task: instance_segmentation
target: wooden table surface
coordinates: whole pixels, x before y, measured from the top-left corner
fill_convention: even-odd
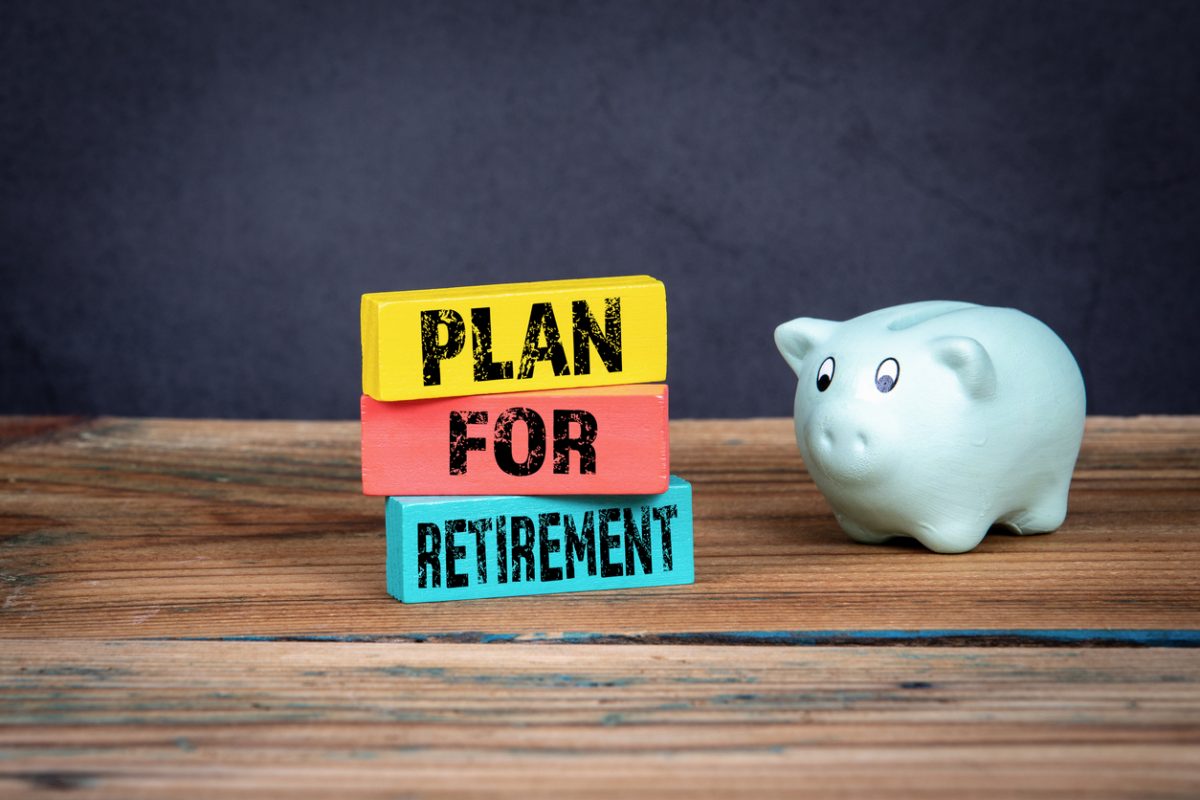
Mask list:
[[[820,796],[1200,796],[1200,418],[1090,418],[1065,527],[1046,537],[991,533],[974,553],[940,557],[911,544],[865,547],[844,537],[802,466],[786,420],[672,422],[672,467],[694,485],[697,581],[693,586],[404,606],[384,592],[383,500],[359,495],[357,423],[0,418],[0,793],[123,797],[366,793],[385,797],[814,794]]]

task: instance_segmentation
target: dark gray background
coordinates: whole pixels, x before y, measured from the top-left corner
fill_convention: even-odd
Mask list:
[[[650,273],[668,284],[672,412],[675,416],[788,415],[794,380],[770,341],[774,324],[797,315],[839,318],[914,299],[953,298],[1021,308],[1051,324],[1071,347],[1085,371],[1091,413],[1197,412],[1200,222],[1200,2],[795,3],[221,2],[11,3],[0,5],[0,411],[194,416],[354,417],[359,393],[358,299],[361,292],[560,277]]]

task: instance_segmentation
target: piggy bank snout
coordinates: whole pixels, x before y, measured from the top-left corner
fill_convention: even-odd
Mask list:
[[[872,437],[870,432],[858,425],[848,424],[844,421],[823,420],[817,427],[814,435],[813,446],[819,448],[823,451],[832,452],[838,448],[847,448],[856,453],[861,454],[865,453],[871,442]]]
[[[804,431],[808,451],[818,467],[833,476],[845,480],[856,480],[865,479],[878,472],[886,458],[888,449],[885,427],[876,419],[864,414],[817,414],[811,418]]]

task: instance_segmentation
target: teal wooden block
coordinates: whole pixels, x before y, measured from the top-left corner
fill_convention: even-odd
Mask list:
[[[388,497],[386,504],[387,552],[387,590],[401,602],[412,603],[682,584],[694,583],[691,484],[673,475],[666,493],[626,496],[458,496]]]

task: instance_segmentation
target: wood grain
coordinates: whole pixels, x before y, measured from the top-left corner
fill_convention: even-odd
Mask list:
[[[695,486],[696,584],[688,587],[486,601],[406,609],[385,591],[383,500],[359,495],[358,424],[351,422],[258,422],[100,419],[57,428],[14,419],[0,430],[0,599],[0,637],[210,637],[318,634],[377,636],[474,632],[551,636],[571,632],[634,635],[667,632],[873,630],[901,628],[1200,628],[1200,419],[1090,419],[1066,525],[1054,535],[1021,537],[992,532],[975,553],[945,557],[912,545],[865,547],[846,539],[801,464],[786,420],[672,422],[673,470]]]
[[[358,424],[53,418],[0,419],[0,796],[160,797],[199,796],[562,797],[806,795],[822,797],[1196,797],[1200,781],[1200,418],[1090,419],[1065,529],[1045,537],[991,535],[974,554],[939,557],[910,544],[870,548],[846,540],[802,467],[786,420],[673,422],[673,468],[695,486],[696,586],[404,606],[385,595],[383,501],[359,494]]]
[[[734,632],[1068,629],[1198,629],[1200,617],[1200,418],[1090,419],[1072,493],[1070,516],[1060,532],[1033,538],[992,532],[975,553],[938,556],[909,543],[872,547],[853,543],[842,533],[800,462],[787,420],[672,422],[673,469],[695,488],[696,582],[694,586],[470,602],[434,607],[404,607],[385,591],[383,500],[360,496],[357,423],[259,422],[112,419],[47,421],[9,418],[0,427],[0,637],[145,637],[318,636],[415,638],[473,634],[555,638],[569,632],[627,637]]]
[[[1189,796],[1200,784],[1200,662],[1194,650],[975,648],[947,649],[476,645],[62,641],[14,640],[0,650],[0,791],[71,788],[78,797],[160,795],[173,786],[204,786],[204,793],[339,794],[351,789],[378,796],[729,796],[834,792],[867,796]]]

